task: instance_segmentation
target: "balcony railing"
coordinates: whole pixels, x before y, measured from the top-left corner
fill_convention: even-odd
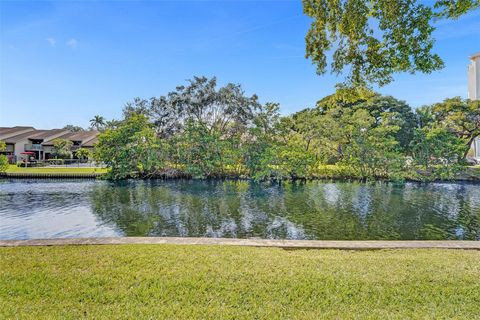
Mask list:
[[[24,146],[24,150],[27,151],[44,151],[44,148],[43,147],[41,144],[25,144]],[[72,145],[70,149],[71,151],[75,151],[81,148],[81,146],[79,145]],[[47,150],[45,150],[45,151],[49,151]]]
[[[25,150],[28,151],[41,151],[43,150],[43,146],[40,144],[25,144],[24,147]]]

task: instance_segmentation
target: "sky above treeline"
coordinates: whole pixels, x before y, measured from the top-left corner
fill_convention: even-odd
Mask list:
[[[311,21],[303,14],[301,0],[289,1],[61,1],[0,1],[0,126],[31,125],[40,128],[55,128],[70,124],[88,126],[89,119],[98,114],[108,118],[120,118],[123,105],[135,97],[148,98],[165,94],[194,76],[216,76],[220,85],[230,82],[241,84],[248,95],[256,93],[262,102],[279,102],[283,115],[314,106],[316,101],[334,92],[335,85],[344,78],[329,74],[318,77],[311,62],[304,58],[305,50],[304,37]],[[382,93],[407,101],[413,107],[434,103],[453,96],[467,97],[467,67],[470,55],[480,50],[480,9],[454,22],[442,22],[437,25],[435,50],[444,59],[446,67],[441,71],[426,75],[401,74],[395,77],[395,82],[377,90]]]

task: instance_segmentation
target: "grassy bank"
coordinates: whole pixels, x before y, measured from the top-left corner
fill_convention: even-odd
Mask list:
[[[313,319],[325,318],[346,319],[356,318],[389,319],[423,318],[448,319],[454,318],[473,319],[480,315],[480,251],[434,250],[343,251],[325,250],[304,250],[288,251],[270,248],[226,247],[158,245],[125,245],[121,246],[85,246],[0,248],[0,318],[38,319],[42,318],[141,319]]]
[[[15,165],[9,165],[9,166],[6,172],[9,173],[67,173],[104,173],[108,172],[106,168],[84,167],[19,167]]]

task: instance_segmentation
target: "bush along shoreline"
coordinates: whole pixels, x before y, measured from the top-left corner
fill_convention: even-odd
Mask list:
[[[284,181],[314,181],[318,180],[360,182],[371,182],[375,181],[394,182],[446,182],[450,181],[469,182],[480,182],[480,168],[468,167],[463,167],[459,170],[454,172],[441,173],[432,171],[428,172],[422,171],[414,171],[406,172],[404,176],[386,177],[372,176],[374,177],[364,177],[360,176],[351,170],[343,168],[337,168],[332,165],[329,169],[322,168],[307,176],[298,176],[280,177],[276,176],[264,177],[261,179],[257,179],[244,175],[228,174],[209,176],[208,177],[200,176],[195,177],[179,170],[173,169],[166,169],[158,172],[140,176],[138,172],[133,172],[128,176],[121,179],[116,179],[111,177],[108,172],[97,176],[98,179],[109,180],[123,180],[134,179],[151,180],[155,179],[166,180],[179,180],[183,179],[188,180],[243,180],[259,182],[273,182],[280,183]]]
[[[428,106],[413,109],[403,101],[362,88],[338,87],[336,93],[319,100],[315,106],[289,115],[282,115],[278,103],[260,103],[257,95],[246,95],[240,85],[230,83],[222,87],[217,86],[216,78],[196,77],[163,96],[146,99],[137,98],[125,105],[122,119],[106,121],[100,116],[95,117],[95,128],[101,131],[93,155],[96,161],[105,164],[108,170],[104,178],[112,180],[162,178],[236,178],[268,181],[324,179],[381,180],[399,181],[478,180],[479,176],[470,148],[475,138],[480,135],[480,102],[453,98]]]

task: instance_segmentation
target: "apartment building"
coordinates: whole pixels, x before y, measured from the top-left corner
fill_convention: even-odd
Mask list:
[[[471,100],[480,100],[480,52],[470,56],[470,64],[468,67],[468,98]],[[472,153],[474,158],[480,161],[480,137],[477,137],[472,144]]]
[[[75,158],[75,151],[81,148],[86,148],[92,150],[97,140],[98,131],[93,131],[71,132],[64,129],[38,130],[32,127],[24,126],[16,126],[14,127],[0,127],[0,140],[6,142],[6,150],[2,152],[11,158],[12,162],[17,161],[24,156],[33,157],[38,160],[44,160],[53,158],[54,154],[53,146],[56,139],[63,139],[70,140],[72,144],[71,152]]]

